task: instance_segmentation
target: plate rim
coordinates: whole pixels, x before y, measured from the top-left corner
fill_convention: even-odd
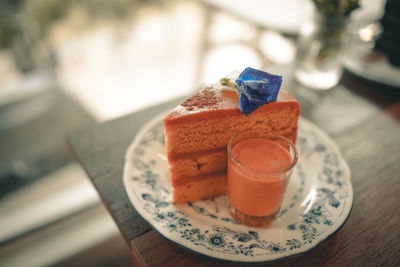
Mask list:
[[[322,136],[324,140],[328,142],[330,147],[338,157],[338,159],[346,170],[348,174],[349,192],[349,199],[351,202],[349,205],[348,211],[343,220],[333,231],[324,238],[316,241],[315,244],[302,250],[295,252],[295,253],[272,259],[265,260],[245,261],[217,257],[194,249],[181,243],[173,238],[173,235],[169,236],[163,233],[154,224],[151,218],[148,218],[137,209],[136,208],[128,192],[128,181],[127,174],[129,167],[127,163],[129,160],[129,156],[134,148],[135,149],[144,133],[161,121],[170,110],[166,110],[161,112],[145,123],[142,126],[133,139],[126,150],[124,159],[123,176],[122,178],[125,192],[131,205],[145,222],[149,224],[152,229],[163,238],[175,245],[197,254],[220,261],[225,261],[235,263],[245,263],[249,264],[266,263],[273,263],[309,253],[324,242],[330,239],[342,228],[349,218],[353,208],[354,202],[354,192],[351,177],[351,170],[346,160],[345,160],[338,147],[331,137],[319,127],[307,119],[299,115],[299,122],[306,124]]]
[[[349,56],[351,52],[357,51],[359,53],[363,53],[363,55],[374,50],[366,44],[361,43],[357,43],[353,48],[344,52],[349,55],[342,60],[342,64],[345,69],[351,73],[359,77],[368,81],[377,83],[392,87],[397,89],[400,88],[400,80],[393,79],[391,76],[382,76],[381,74],[377,75],[376,73],[370,71],[366,71],[366,70],[363,66],[366,62],[361,62],[358,57],[353,56]],[[390,68],[394,71],[398,72],[400,75],[400,67],[397,67],[390,64],[386,55],[384,55],[383,63],[385,67]],[[358,56],[357,54],[354,55]],[[359,67],[357,65],[358,63]]]

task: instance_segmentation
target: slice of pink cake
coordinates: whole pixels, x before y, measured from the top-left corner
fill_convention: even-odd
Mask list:
[[[236,92],[226,87],[207,87],[185,101],[170,112],[164,119],[165,141],[170,173],[173,189],[173,203],[184,203],[207,198],[225,193],[227,143],[235,133],[252,128],[264,129],[282,135],[295,142],[297,133],[297,123],[300,111],[299,104],[288,92],[280,91],[276,102],[271,102],[260,107],[247,116],[239,111],[238,104],[239,98]]]

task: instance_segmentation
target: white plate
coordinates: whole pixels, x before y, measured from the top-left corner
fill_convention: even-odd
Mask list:
[[[315,9],[311,0],[282,0],[278,1],[274,0],[254,0],[250,1],[244,0],[203,0],[201,1],[216,7],[220,10],[228,12],[240,17],[249,22],[254,24],[263,26],[268,29],[272,29],[289,34],[297,34],[300,28],[303,23],[312,19],[314,15]],[[366,21],[374,21],[379,19],[382,15],[385,2],[384,0],[360,0],[360,8],[351,13],[351,20],[359,22]]]
[[[380,59],[375,61],[367,61],[366,59],[367,55],[371,52],[371,47],[367,44],[359,43],[355,44],[348,48],[343,57],[343,65],[346,69],[355,74],[366,79],[380,83],[396,87],[400,87],[400,67],[397,67],[391,64],[386,57]]]
[[[171,188],[164,148],[163,119],[164,113],[145,124],[127,151],[123,177],[125,189],[132,204],[140,215],[158,232],[167,239],[195,252],[215,258],[239,262],[267,262],[303,253],[313,248],[334,234],[344,223],[350,212],[353,201],[353,191],[350,179],[350,170],[332,140],[317,127],[303,118],[299,119],[299,128],[296,146],[299,152],[299,162],[292,175],[278,219],[266,228],[252,228],[238,224],[228,213],[225,196],[220,196],[211,200],[197,201],[193,203],[176,205],[171,203]]]

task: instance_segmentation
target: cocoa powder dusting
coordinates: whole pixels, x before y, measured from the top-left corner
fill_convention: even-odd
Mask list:
[[[190,111],[194,109],[195,108],[201,109],[206,107],[210,109],[217,108],[219,100],[220,100],[215,91],[211,90],[211,88],[205,88],[197,94],[188,99],[181,104],[181,106],[185,107],[186,109]]]

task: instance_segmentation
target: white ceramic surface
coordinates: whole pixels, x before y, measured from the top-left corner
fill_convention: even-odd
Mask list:
[[[314,9],[313,1],[307,0],[279,0],[281,1],[271,0],[202,0],[202,1],[218,8],[236,15],[252,23],[263,26],[268,29],[272,29],[289,34],[297,34],[302,24],[312,18],[314,14]],[[355,10],[351,15],[351,20],[358,22],[379,20],[378,19],[382,16],[385,0],[360,0],[360,8]]]
[[[161,114],[146,124],[137,135],[127,151],[123,179],[126,192],[132,204],[138,212],[156,231],[169,240],[192,251],[218,259],[240,262],[267,262],[305,253],[332,235],[343,225],[351,210],[353,199],[353,192],[350,176],[350,170],[334,143],[324,132],[302,117],[299,121],[299,128],[296,146],[299,152],[299,162],[292,175],[278,219],[266,228],[252,228],[238,224],[228,213],[225,195],[212,199],[177,205],[171,204],[171,188],[164,148],[163,119],[165,114]]]
[[[371,50],[370,46],[367,44],[359,43],[354,45],[353,45],[348,49],[343,57],[343,64],[345,68],[357,75],[366,79],[380,83],[396,87],[400,87],[400,68],[390,64],[389,60],[385,57],[380,58],[379,60],[373,61],[369,61],[366,59],[368,54],[370,54]]]

